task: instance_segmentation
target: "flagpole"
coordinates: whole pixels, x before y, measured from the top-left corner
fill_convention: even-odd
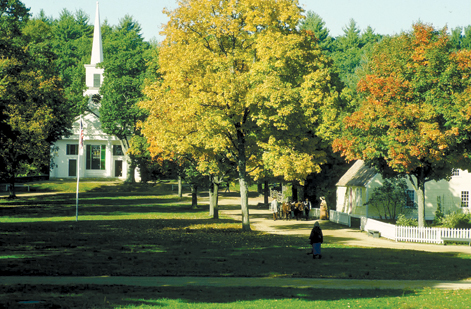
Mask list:
[[[79,187],[80,169],[80,155],[78,155],[77,166],[77,179],[76,196],[76,223],[78,220],[78,213],[79,195]]]
[[[83,151],[83,132],[82,115],[80,118],[80,122],[79,141],[79,148],[77,162],[77,178],[76,197],[76,222],[78,222],[78,215],[79,195],[79,189],[80,169],[80,156],[82,155]]]

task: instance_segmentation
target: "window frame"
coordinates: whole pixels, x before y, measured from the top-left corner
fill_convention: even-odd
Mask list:
[[[93,74],[93,87],[96,88],[100,88],[101,84],[101,74]]]
[[[124,156],[124,151],[123,153],[122,146],[120,145],[112,145],[112,148],[113,156]],[[118,150],[119,148],[119,152]]]
[[[79,151],[79,145],[77,144],[67,144],[66,147],[66,155],[78,155]]]
[[[106,168],[106,145],[86,145],[86,170],[105,170]],[[96,153],[92,153],[92,151],[97,149],[98,146],[99,150],[99,155]],[[95,168],[96,164],[99,164],[98,168]]]
[[[461,208],[465,208],[469,207],[469,191],[461,191],[460,198],[460,202]]]
[[[415,201],[416,193],[415,195],[415,190],[412,190],[408,189],[405,191],[406,197],[405,208],[410,209],[416,209],[417,207],[417,205]]]

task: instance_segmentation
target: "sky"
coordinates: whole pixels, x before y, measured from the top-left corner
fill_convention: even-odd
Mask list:
[[[419,21],[432,25],[439,30],[446,26],[450,29],[471,25],[471,0],[299,0],[300,5],[304,10],[316,12],[324,20],[331,35],[335,37],[343,34],[343,29],[353,18],[360,30],[364,30],[370,25],[378,34],[389,35],[398,34],[404,31],[410,31],[413,24]],[[161,42],[165,37],[159,35],[162,25],[168,21],[167,16],[161,12],[165,8],[172,10],[177,7],[176,1],[172,0],[99,0],[101,22],[107,20],[110,25],[116,25],[126,14],[130,15],[141,24],[144,40],[156,39]],[[24,4],[31,9],[31,13],[35,16],[43,9],[46,15],[57,19],[64,8],[73,13],[79,8],[89,15],[92,24],[95,18],[96,0],[22,0]]]

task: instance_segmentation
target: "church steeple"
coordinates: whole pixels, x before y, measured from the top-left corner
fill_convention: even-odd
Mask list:
[[[96,10],[95,19],[94,30],[93,41],[91,59],[91,65],[95,65],[99,63],[103,62],[103,50],[102,43],[101,30],[99,12],[99,4],[97,0],[96,5]]]
[[[92,48],[91,59],[90,64],[85,64],[86,72],[86,84],[87,88],[84,92],[84,96],[89,96],[90,98],[95,95],[99,94],[99,90],[103,81],[104,69],[97,67],[98,64],[103,62],[103,50],[101,32],[99,13],[99,4],[97,1],[96,6],[96,10],[94,30],[93,43]],[[89,107],[97,113],[99,108],[99,104],[94,104],[92,99],[89,104]]]

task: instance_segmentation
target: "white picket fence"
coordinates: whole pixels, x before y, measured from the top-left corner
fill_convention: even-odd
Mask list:
[[[427,243],[443,243],[441,231],[445,229],[439,228],[432,228],[426,227],[418,228],[420,227],[402,226],[395,226],[396,233],[395,240],[398,241],[412,242]]]
[[[312,208],[309,213],[309,217],[312,218],[320,218],[320,209],[318,208]]]
[[[396,241],[444,244],[444,239],[471,240],[471,229],[457,229],[420,227],[415,227],[397,226],[369,218],[363,217],[361,219],[361,229],[367,231],[376,231],[380,232],[381,237],[387,238]],[[330,221],[347,226],[351,226],[351,216],[348,214],[331,210],[330,213]]]
[[[348,214],[342,212],[338,212],[333,210],[330,210],[329,213],[329,220],[332,222],[351,227],[351,216]]]

